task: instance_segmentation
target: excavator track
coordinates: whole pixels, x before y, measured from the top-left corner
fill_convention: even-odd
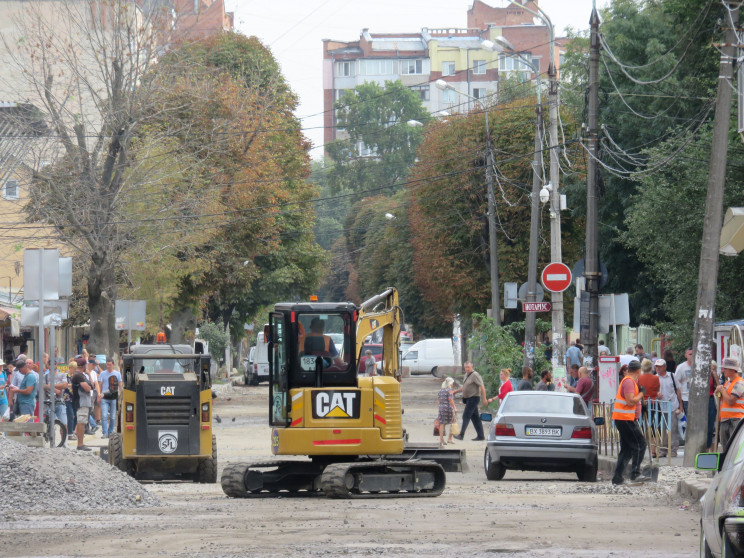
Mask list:
[[[244,462],[229,465],[224,469],[221,479],[221,486],[227,496],[235,498],[247,498],[285,496],[313,497],[323,494],[328,498],[343,499],[434,497],[442,493],[446,480],[444,469],[437,462],[414,460],[404,462],[394,461],[371,460],[328,464],[311,461],[286,461]]]
[[[437,462],[411,460],[406,462],[382,461],[340,463],[330,464],[324,469],[320,483],[321,489],[327,497],[341,499],[398,498],[427,497],[438,497],[444,490],[446,479],[445,471]]]
[[[237,498],[265,497],[277,495],[288,496],[292,495],[309,496],[319,492],[318,480],[323,470],[323,465],[310,461],[289,460],[285,461],[276,460],[261,462],[242,462],[229,465],[224,469],[221,479],[222,488],[227,496]]]

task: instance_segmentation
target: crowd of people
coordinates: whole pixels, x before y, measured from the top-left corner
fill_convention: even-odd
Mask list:
[[[54,392],[53,405],[55,417],[66,427],[68,434],[67,440],[76,442],[77,451],[91,451],[84,443],[84,435],[95,435],[100,428],[102,438],[107,438],[116,428],[117,405],[123,380],[113,358],[107,357],[105,364],[98,362],[98,358],[85,350],[66,364],[56,350],[54,360],[45,353],[42,363],[36,363],[25,355],[23,350],[18,356],[7,360],[0,373],[0,420],[27,420],[34,416],[40,416],[36,398],[40,388],[44,388],[50,394]],[[39,377],[43,369],[43,380]]]
[[[623,482],[621,470],[631,461],[631,481],[643,480],[639,467],[647,446],[640,424],[651,425],[652,432],[650,449],[653,457],[676,457],[680,446],[684,444],[686,420],[688,410],[693,351],[689,347],[685,352],[684,361],[677,364],[671,349],[664,350],[661,358],[654,352],[646,353],[642,344],[627,347],[619,359],[619,385],[614,400],[612,417],[620,435],[620,452],[618,456],[618,469],[613,480],[617,484]],[[438,395],[439,405],[440,443],[444,445],[463,438],[471,421],[476,432],[474,441],[485,440],[478,404],[486,406],[497,399],[502,400],[512,389],[521,390],[554,391],[555,385],[551,370],[543,370],[537,383],[533,379],[534,371],[528,366],[522,367],[522,378],[513,387],[511,369],[501,369],[499,395],[488,399],[484,380],[469,361],[464,364],[465,376],[462,387],[455,389],[453,378],[446,378]],[[713,360],[709,379],[706,442],[706,448],[712,452],[718,449],[717,442],[725,447],[737,424],[744,416],[744,381],[741,376],[741,367],[737,359],[725,358],[721,366],[721,377],[717,371],[717,363]],[[596,371],[584,365],[583,347],[577,340],[566,351],[566,390],[580,395],[590,410],[596,395]],[[453,435],[452,429],[446,443],[444,437],[447,425],[457,424],[457,412],[453,396],[460,392],[465,406],[459,433]],[[610,356],[610,350],[600,338],[598,346],[598,356]]]

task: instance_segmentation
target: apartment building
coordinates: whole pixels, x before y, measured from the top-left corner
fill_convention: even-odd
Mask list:
[[[534,80],[535,75],[530,66],[514,56],[485,48],[484,41],[498,42],[498,37],[503,37],[546,78],[551,57],[548,27],[524,8],[536,10],[538,3],[533,0],[515,0],[505,8],[494,8],[479,0],[475,0],[468,11],[466,28],[422,28],[420,32],[399,34],[373,33],[364,28],[358,40],[344,41],[324,39],[323,47],[324,144],[343,137],[343,131],[337,130],[334,104],[346,91],[366,82],[400,81],[419,95],[425,108],[433,115],[470,111],[480,103],[491,104],[497,102],[499,78],[515,74]],[[440,90],[434,86],[437,79],[443,79],[464,95],[448,89]],[[558,69],[562,46],[557,46],[552,56]],[[468,100],[468,95],[480,101]]]

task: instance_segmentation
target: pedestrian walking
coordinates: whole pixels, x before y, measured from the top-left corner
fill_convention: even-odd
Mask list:
[[[666,457],[670,445],[668,436],[671,436],[671,456],[676,458],[679,446],[679,431],[678,422],[682,415],[683,411],[681,404],[682,399],[680,391],[675,381],[674,376],[666,371],[666,361],[658,358],[655,362],[656,373],[659,379],[659,400],[668,404],[662,407],[661,411],[667,413],[668,421],[667,428],[664,433],[662,441],[662,447],[659,448],[659,457]]]
[[[487,405],[487,400],[485,386],[481,375],[475,371],[472,362],[469,361],[464,364],[464,369],[466,374],[463,386],[453,391],[453,395],[462,391],[463,401],[466,406],[463,412],[463,420],[459,435],[454,437],[462,441],[469,422],[472,421],[477,435],[472,441],[481,441],[485,440],[483,427],[478,408],[479,399],[482,400],[484,406]]]
[[[640,468],[646,447],[646,442],[637,421],[640,417],[641,411],[641,404],[644,398],[642,390],[637,384],[640,374],[641,364],[637,359],[628,363],[627,373],[619,385],[614,404],[612,416],[620,437],[620,448],[612,481],[613,485],[620,485],[624,483],[624,470],[630,460],[631,464],[631,482],[644,482],[650,479],[641,474]]]
[[[437,419],[439,427],[440,448],[447,443],[453,443],[453,437],[452,426],[456,421],[456,409],[453,396],[452,388],[454,381],[452,377],[447,377],[443,382],[438,393],[438,414]],[[447,442],[444,441],[444,436],[447,424],[450,426],[449,436]]]
[[[489,404],[495,400],[498,399],[500,403],[501,403],[509,392],[513,391],[513,387],[510,379],[512,370],[507,368],[500,371],[500,377],[501,383],[499,393],[496,397],[487,399],[487,403]]]
[[[119,371],[115,369],[113,358],[108,357],[106,363],[106,369],[99,377],[99,382],[102,392],[98,396],[101,409],[102,429],[102,438],[107,439],[110,434],[114,433],[116,428],[117,406],[122,379]]]

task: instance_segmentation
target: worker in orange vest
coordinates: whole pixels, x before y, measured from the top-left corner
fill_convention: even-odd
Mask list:
[[[641,363],[635,359],[628,363],[627,373],[620,382],[614,404],[612,418],[619,433],[620,439],[620,450],[618,454],[616,466],[612,481],[613,485],[620,485],[625,482],[623,475],[627,463],[631,461],[631,482],[644,482],[651,479],[641,474],[640,468],[646,448],[646,442],[637,421],[640,417],[641,411],[641,404],[644,397],[644,388],[639,388],[638,384],[641,368]]]
[[[722,373],[728,379],[724,386],[719,385],[714,392],[721,398],[719,436],[723,447],[725,448],[737,425],[744,416],[744,380],[738,375],[741,371],[741,367],[737,359],[731,358],[725,358],[721,366]]]

